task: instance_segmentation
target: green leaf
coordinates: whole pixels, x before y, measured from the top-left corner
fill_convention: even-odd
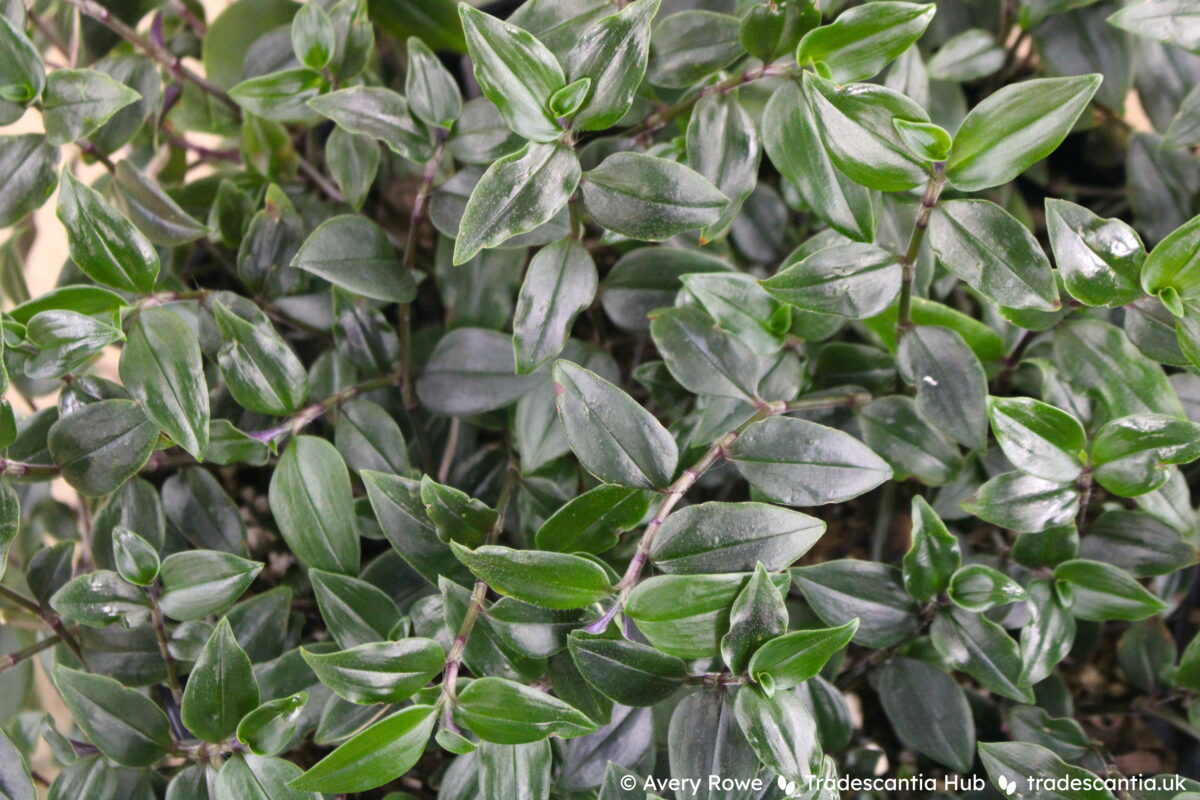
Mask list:
[[[738,690],[734,710],[739,726],[760,760],[771,770],[786,780],[806,783],[818,771],[822,759],[817,724],[801,700],[793,693],[778,693],[768,696],[756,687],[748,686]]]
[[[548,740],[517,745],[501,745],[484,742],[480,746],[478,752],[479,787],[483,797],[515,797],[546,798],[550,796],[553,751]]]
[[[688,673],[686,664],[680,658],[662,653],[650,646],[622,638],[612,638],[576,631],[570,635],[568,642],[571,655],[583,676],[596,690],[620,704],[634,707],[653,706],[667,698],[682,685]]]
[[[705,797],[709,800],[723,800],[739,797],[732,790],[727,793],[718,788],[708,792],[708,775],[718,775],[727,780],[739,781],[744,787],[757,776],[761,768],[758,756],[737,723],[734,695],[723,686],[691,693],[678,703],[671,716],[667,738],[670,776],[681,787],[700,786],[702,794],[693,794],[697,798]],[[683,781],[698,781],[694,785]]]
[[[1014,470],[997,476],[980,486],[973,496],[963,501],[962,508],[988,522],[1022,533],[1035,533],[1072,522],[1078,512],[1080,495],[1074,484],[1048,480]]]
[[[1071,585],[1073,598],[1069,611],[1077,618],[1098,621],[1114,619],[1132,621],[1140,620],[1166,610],[1168,605],[1151,593],[1125,571],[1110,564],[1082,559],[1078,559],[1059,564],[1054,571],[1055,578]]]
[[[591,78],[583,77],[561,88],[552,95],[548,104],[551,115],[562,121],[570,120],[585,102],[591,89]]]
[[[549,97],[568,83],[560,65],[553,54],[529,32],[466,5],[459,5],[459,12],[476,78],[483,92],[498,108],[514,132],[534,142],[551,142],[564,132],[549,111]]]
[[[474,680],[459,692],[455,717],[482,740],[499,744],[519,744],[542,740],[552,735],[567,739],[588,734],[596,730],[596,724],[570,705],[542,691],[502,678],[489,676]]]
[[[361,579],[310,568],[309,575],[320,612],[330,634],[340,647],[349,648],[386,639],[400,617],[400,612],[393,600],[383,590]]]
[[[928,602],[934,599],[949,587],[951,578],[961,565],[962,555],[957,538],[949,532],[939,516],[922,496],[914,495],[911,505],[911,544],[903,559],[902,565],[904,586],[910,595],[919,602]]]
[[[849,434],[805,420],[785,417],[776,417],[755,423],[746,429],[729,448],[729,457],[742,475],[756,488],[775,502],[796,506],[812,506],[845,501],[869,491],[892,477],[892,469],[871,450]]]
[[[314,70],[324,69],[331,62],[337,47],[337,33],[329,16],[319,4],[304,4],[296,13],[291,22],[291,44],[296,57],[304,66]]]
[[[0,796],[6,800],[36,800],[37,796],[29,770],[21,754],[7,734],[0,732]]]
[[[917,390],[916,407],[919,413],[936,427],[971,450],[983,450],[986,444],[987,424],[987,377],[978,359],[959,334],[947,327],[917,326],[906,332],[900,340],[897,352],[897,364],[901,376]]]
[[[757,357],[742,343],[721,330],[703,310],[693,307],[681,307],[656,311],[651,317],[651,335],[669,371],[683,387],[694,393],[752,401],[757,398],[760,368]]]
[[[860,410],[859,419],[865,443],[893,468],[896,480],[904,480],[911,476],[931,486],[939,486],[949,483],[960,473],[963,461],[956,443],[919,413],[915,401],[908,396],[895,395],[875,399]]]
[[[309,103],[321,95],[326,87],[325,77],[317,70],[305,67],[272,72],[245,80],[230,89],[229,94],[246,113],[276,122],[311,122],[315,108]]]
[[[115,200],[130,220],[155,244],[172,247],[188,243],[208,234],[208,229],[182,209],[162,188],[157,182],[125,159],[116,165],[115,178]]]
[[[677,467],[678,453],[674,438],[653,416],[619,388],[592,372],[572,363],[560,360],[553,367],[558,412],[568,441],[583,467],[602,481],[628,487],[649,489],[668,486]]]
[[[884,1],[845,10],[834,22],[809,31],[800,42],[797,52],[797,61],[802,65],[824,63],[832,80],[841,83],[865,80],[874,76],[921,37],[936,13],[935,4]]]
[[[1114,510],[1106,511],[1088,525],[1088,532],[1079,549],[1079,554],[1085,558],[1112,564],[1139,576],[1165,575],[1195,563],[1197,556],[1196,550],[1186,539],[1182,539],[1174,528],[1142,511]]]
[[[499,516],[497,512],[478,500],[455,488],[438,484],[426,475],[421,480],[420,494],[430,521],[434,524],[439,538],[446,543],[456,542],[470,546],[482,545],[496,524]]]
[[[129,629],[142,627],[150,620],[150,605],[144,593],[123,579],[118,573],[108,570],[97,571],[72,578],[49,598],[49,606],[64,617],[92,627],[104,627],[116,622]]]
[[[606,484],[601,484],[570,500],[546,520],[537,531],[535,541],[538,549],[563,553],[602,553],[614,547],[620,539],[619,534],[632,529],[641,523],[650,507],[652,494],[647,491]],[[663,532],[660,528],[659,539]]]
[[[808,311],[859,319],[875,316],[892,304],[901,287],[902,267],[899,259],[891,253],[876,245],[863,243],[845,243],[834,245],[796,260],[802,253],[795,254],[785,262],[776,275],[762,282],[763,289],[779,300]]]
[[[896,121],[928,122],[928,115],[921,106],[902,94],[882,86],[855,83],[841,88],[813,73],[805,72],[803,80],[805,94],[811,106],[826,148],[836,166],[855,181],[869,188],[885,191],[905,191],[925,184],[930,177],[925,160],[912,152],[895,128]]]
[[[701,575],[662,575],[643,580],[633,590],[626,601],[625,612],[634,622],[650,644],[666,653],[687,659],[716,657],[719,653],[721,637],[729,630],[731,606],[751,577],[744,573]],[[781,592],[787,591],[787,575],[771,575],[772,584]]]
[[[87,137],[98,129],[118,111],[142,98],[139,93],[99,71],[92,69],[55,69],[47,76],[42,102],[43,119],[49,143],[61,145]]]
[[[954,668],[965,672],[990,690],[1018,702],[1033,702],[1034,696],[1029,686],[1022,682],[1022,662],[1018,643],[1004,629],[981,614],[958,608],[948,607],[939,611],[932,624],[930,633],[935,648]]]
[[[0,577],[3,577],[6,570],[11,547],[20,532],[21,522],[21,511],[19,495],[10,484],[5,481],[0,489]],[[27,580],[32,580],[33,576],[27,570]]]
[[[1020,638],[1021,659],[1023,666],[1019,683],[1035,685],[1051,675],[1055,666],[1069,653],[1074,642],[1076,630],[1075,618],[1064,605],[1052,582],[1047,580],[1034,580],[1026,588],[1029,599],[1030,622],[1022,628]]]
[[[0,227],[9,227],[21,220],[44,203],[54,191],[57,181],[57,166],[60,156],[59,149],[48,143],[45,136],[38,134],[26,134],[13,136],[0,136],[0,173],[6,176],[4,193],[0,196]]]
[[[139,471],[149,458],[159,438],[158,428],[148,418],[142,407],[132,400],[112,399],[93,403],[60,418],[50,428],[47,439],[50,455],[61,468],[63,477],[75,488],[88,496],[102,496],[112,493]]]
[[[192,545],[205,549],[220,550],[235,554],[244,554],[247,532],[237,507],[210,472],[203,469],[189,469],[169,477],[162,487],[162,511],[152,506],[140,518],[156,519],[151,514],[157,514],[160,521],[164,512],[167,519]],[[130,501],[130,505],[143,503],[154,497],[150,485],[130,484],[139,489]],[[125,524],[135,527],[139,517]],[[155,519],[157,528],[161,528],[163,523]]]
[[[351,133],[366,135],[382,141],[394,152],[411,161],[423,163],[432,155],[432,149],[427,131],[410,113],[408,104],[404,97],[386,88],[361,86],[340,90],[312,98],[307,105],[314,111],[332,120]]]
[[[254,754],[262,756],[271,756],[283,751],[294,738],[302,719],[302,715],[309,698],[307,692],[300,692],[289,696],[265,702],[244,716],[237,725],[236,738]]]
[[[918,628],[917,606],[904,589],[900,569],[880,563],[854,560],[838,560],[790,570],[792,580],[820,619],[831,626],[844,626],[857,618],[859,624],[853,638],[856,643],[873,648],[891,647],[908,639]]]
[[[1061,304],[1049,261],[1031,232],[1008,212],[992,202],[983,200],[952,200],[941,203],[933,213],[929,228],[930,244],[940,264],[999,305],[1020,309],[1057,310]]]
[[[427,581],[436,585],[441,575],[463,584],[472,584],[471,575],[453,555],[449,548],[439,537],[427,518],[420,494],[420,483],[403,477],[365,470],[359,474],[367,490],[369,500],[385,536],[394,549]]]
[[[651,56],[648,68],[648,80],[654,85],[672,89],[683,89],[691,86],[735,61],[742,53],[739,39],[740,23],[735,16],[702,9],[691,9],[672,14],[658,21],[653,30]]]
[[[17,121],[24,113],[24,109],[40,97],[45,87],[46,78],[41,55],[37,48],[24,33],[24,23],[4,17],[0,24],[0,123],[7,125]]]
[[[647,69],[651,35],[650,23],[658,12],[661,0],[635,0],[615,14],[597,19],[580,33],[575,43],[563,60],[568,81],[576,81],[584,77],[591,78],[591,92],[584,105],[574,116],[573,127],[583,130],[602,130],[616,124],[630,108]]]
[[[1038,780],[1040,785],[1075,785],[1081,787],[1050,795],[1038,791],[1040,795],[1068,800],[1111,800],[1112,795],[1101,786],[1095,774],[1083,768],[1066,763],[1051,751],[1041,746],[1025,742],[979,743],[979,756],[993,783],[1000,784],[1001,779],[1013,787],[1018,796],[1032,796],[1029,790],[1031,778]]]
[[[136,586],[149,586],[157,579],[160,568],[159,556],[153,545],[131,530],[117,526],[113,531],[113,562],[122,578]]]
[[[856,241],[871,241],[874,237],[876,216],[871,194],[865,187],[853,181],[834,166],[823,143],[811,108],[798,81],[790,80],[773,92],[765,110],[762,125],[763,145],[771,161],[782,176],[795,185],[807,205],[818,217],[835,230]]]
[[[426,124],[448,128],[458,119],[462,111],[462,95],[453,77],[425,42],[415,36],[410,36],[406,43],[408,54],[408,67],[406,73],[406,93],[412,112]]]
[[[521,287],[513,323],[513,338],[518,372],[528,374],[560,353],[568,338],[576,316],[591,304],[595,296],[598,280],[595,264],[587,250],[575,240],[563,239],[540,250],[531,261]]]
[[[1175,297],[1190,301],[1200,296],[1200,260],[1195,253],[1200,244],[1200,217],[1196,217],[1177,229],[1157,244],[1146,258],[1141,275],[1141,285],[1148,294],[1160,294],[1171,291]],[[1178,317],[1181,311],[1172,310]]]
[[[949,133],[939,126],[932,123],[895,118],[892,122],[894,128],[910,151],[927,162],[939,162],[947,159],[952,143],[952,138]]]
[[[200,619],[211,614],[221,613],[237,600],[263,568],[264,564],[219,551],[194,550],[175,553],[163,559],[160,575],[163,591],[159,602],[164,614],[182,621]]]
[[[1026,597],[1024,589],[1014,579],[995,569],[981,564],[969,564],[958,569],[951,578],[947,593],[951,601],[960,607],[972,612],[980,613],[995,607],[1022,600]]]
[[[207,448],[210,413],[208,389],[205,381],[197,333],[179,316],[166,308],[148,308],[140,311],[128,326],[126,343],[121,353],[120,373],[123,384],[141,404],[149,418],[177,444],[201,461]]]
[[[327,653],[301,649],[304,659],[320,681],[342,698],[356,704],[402,703],[423,687],[443,669],[445,654],[440,644],[430,639],[422,638],[407,638],[392,642],[384,641],[366,643],[343,651]]]
[[[212,800],[284,800],[317,800],[318,795],[288,788],[288,782],[300,775],[301,769],[290,762],[279,758],[263,757],[250,754],[238,754],[227,761],[216,776]]]
[[[235,639],[227,617],[217,625],[190,673],[184,693],[181,708],[182,721],[192,733],[203,740],[218,743],[236,732],[240,720],[259,705],[259,689],[250,660]]]
[[[721,639],[721,656],[732,673],[740,675],[745,672],[751,657],[762,644],[784,633],[788,624],[788,611],[764,566],[759,562],[746,585],[734,600],[730,610],[730,630]]]
[[[304,566],[350,575],[359,574],[360,546],[354,516],[352,492],[348,470],[334,446],[325,440],[309,436],[298,436],[289,444],[272,475],[269,491],[270,506],[284,540]]]
[[[541,376],[516,374],[512,337],[497,332],[473,328],[457,328],[442,337],[429,358],[416,388],[422,404],[434,412],[451,416],[467,416],[509,406],[542,382]]]
[[[1137,300],[1142,294],[1139,280],[1146,254],[1140,238],[1134,229],[1120,219],[1103,219],[1082,206],[1061,199],[1046,198],[1045,213],[1050,242],[1058,268],[1072,297],[1087,305],[1116,307]]]
[[[877,687],[881,704],[898,738],[908,747],[962,773],[968,772],[974,760],[975,742],[975,725],[967,699],[961,687],[941,670],[924,662],[906,658],[898,658],[887,663],[878,673]]]
[[[163,757],[172,746],[172,739],[166,716],[148,697],[133,689],[126,688],[113,678],[81,672],[58,665],[53,670],[54,682],[73,719],[88,738],[104,755],[120,764],[139,767],[150,766]]]
[[[294,352],[265,318],[256,324],[237,315],[220,302],[214,302],[211,307],[223,344],[218,357],[222,376],[232,396],[243,408],[265,414],[282,415],[292,414],[299,410],[309,392],[308,376]]]
[[[1059,327],[1054,336],[1054,363],[1067,381],[1077,390],[1098,396],[1106,408],[1110,418],[1153,412],[1183,419],[1183,411],[1174,389],[1160,366],[1137,351],[1120,329],[1097,320],[1080,320]]]
[[[584,207],[595,222],[606,229],[630,238],[646,241],[663,241],[683,232],[716,224],[730,200],[702,176],[683,164],[642,153],[618,152],[607,157],[596,167],[584,173],[581,183]]]
[[[409,302],[416,297],[416,287],[410,272],[402,267],[384,230],[366,217],[343,214],[323,222],[306,240],[291,262],[292,266],[314,274],[346,290],[375,299],[393,302]]]
[[[58,197],[58,217],[66,228],[72,261],[89,277],[101,283],[126,292],[147,293],[152,292],[160,266],[158,253],[144,235],[95,191],[81,182],[68,170],[64,170]]]
[[[734,503],[708,502],[685,507],[668,516],[653,538],[649,553],[651,561],[658,570],[668,573],[697,574],[725,572],[749,572],[760,562],[770,571],[778,571],[792,564],[807,552],[825,532],[825,523],[808,515],[764,503],[748,502]]]
[[[694,273],[683,275],[681,279],[688,291],[713,318],[719,327],[735,336],[759,355],[772,355],[779,351],[791,322],[792,313],[790,307],[780,302],[766,292],[752,276],[741,273]]]
[[[758,133],[753,120],[734,95],[718,93],[701,99],[694,110],[686,132],[687,163],[730,200],[718,222],[702,231],[702,240],[707,241],[719,237],[734,223],[757,184],[761,150]]]
[[[375,139],[364,134],[352,133],[337,125],[326,142],[326,161],[331,175],[350,206],[357,211],[361,211],[376,177],[381,158],[379,147]]]
[[[978,191],[1008,182],[1054,151],[1071,130],[1099,87],[1103,76],[1093,74],[1059,78],[1044,78],[1024,81],[1001,88],[970,111],[959,127],[946,169],[946,176],[952,185],[963,191]]]
[[[407,707],[367,728],[337,748],[302,775],[291,780],[287,786],[304,791],[328,793],[350,793],[367,791],[390,782],[407,772],[419,759],[433,729],[437,716],[433,706],[415,705]]]
[[[26,341],[40,350],[25,362],[25,375],[35,378],[57,378],[74,372],[88,363],[107,346],[123,339],[124,335],[120,329],[94,318],[71,311],[53,310],[38,313],[26,326]]]
[[[1077,478],[1083,470],[1087,442],[1086,434],[1080,422],[1069,413],[1043,402],[1025,397],[1006,398],[988,397],[988,408],[992,430],[1001,449],[1012,464],[1025,472],[1050,481],[1068,482]]]
[[[858,619],[854,618],[842,625],[830,628],[797,630],[772,638],[756,650],[749,662],[747,673],[754,681],[773,692],[777,692],[801,685],[818,674],[835,654],[844,648],[856,634],[860,624]]]
[[[1166,416],[1145,414],[1126,417],[1109,422],[1098,431],[1092,445],[1091,458],[1095,466],[1094,479],[1114,494],[1127,497],[1141,495],[1161,487],[1171,477],[1166,465],[1189,463],[1200,457],[1200,425]]]
[[[1110,24],[1135,34],[1177,46],[1194,53],[1200,53],[1200,26],[1196,23],[1194,9],[1187,0],[1148,0],[1119,10],[1108,18]]]
[[[821,15],[815,0],[802,0],[784,5],[754,5],[743,15],[739,35],[743,47],[753,56],[766,63],[770,63],[795,50],[803,36],[821,24]]]
[[[453,262],[455,266],[463,265],[484,249],[500,245],[515,236],[532,231],[552,219],[565,205],[580,182],[581,170],[578,158],[573,149],[560,143],[529,143],[525,147],[494,162],[476,185],[464,211],[454,251]]]
[[[927,64],[931,79],[942,81],[970,82],[989,76],[1004,67],[1006,56],[1004,49],[991,32],[978,28],[969,28],[945,41]]]
[[[503,546],[487,545],[471,550],[451,541],[451,549],[479,580],[486,582],[496,592],[539,607],[555,609],[580,608],[599,601],[612,593],[611,582],[606,571],[593,560],[580,556],[536,550],[517,550]]]
[[[514,652],[532,658],[550,658],[567,647],[567,635],[586,619],[596,615],[590,611],[549,610],[530,605],[511,598],[500,598],[486,610],[487,622],[500,644]]]

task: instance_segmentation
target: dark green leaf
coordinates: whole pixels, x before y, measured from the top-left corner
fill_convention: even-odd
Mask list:
[[[585,209],[596,223],[609,230],[627,237],[647,241],[662,241],[683,232],[712,225],[719,220],[730,200],[701,175],[683,164],[642,153],[620,152],[609,156],[597,167],[584,173],[581,183]]]
[[[553,370],[558,411],[568,442],[584,468],[605,482],[637,488],[664,487],[670,483],[677,465],[678,453],[674,438],[655,418],[619,388],[590,371],[566,361],[557,361]]]
[[[235,639],[227,619],[223,619],[216,627],[191,671],[183,697],[181,712],[182,721],[190,731],[203,740],[216,743],[235,733],[240,720],[259,705],[259,688],[255,679],[250,661]]]
[[[394,302],[408,302],[414,298],[416,289],[411,276],[396,257],[384,230],[369,220],[359,216],[345,215],[327,220],[308,237],[290,265],[319,276],[344,289],[376,299]]]
[[[683,10],[659,20],[654,27],[648,74],[649,81],[657,86],[678,89],[686,88],[735,61],[741,53],[739,37],[740,23],[734,16],[701,9]]]
[[[263,568],[263,564],[226,553],[215,551],[196,550],[174,553],[162,561],[160,575],[163,591],[159,602],[165,614],[179,620],[193,620],[224,611],[237,600]]]
[[[868,448],[849,434],[805,420],[785,417],[776,417],[753,424],[729,447],[729,458],[748,481],[773,501],[795,506],[812,506],[844,501],[865,493],[892,477],[892,469]]]
[[[150,620],[150,604],[143,592],[123,579],[118,573],[108,570],[98,570],[74,578],[57,590],[49,600],[50,607],[66,618],[94,627],[103,627],[119,621],[126,628],[142,627]]]
[[[612,593],[611,582],[605,570],[590,559],[570,554],[531,550],[518,550],[489,544],[471,551],[452,541],[451,548],[455,554],[477,577],[499,593],[543,608],[560,609],[582,608],[598,601]]]
[[[739,725],[760,760],[784,779],[797,782],[807,782],[819,768],[822,758],[816,723],[802,701],[794,693],[778,693],[768,696],[755,687],[742,687],[737,694],[734,710]]]
[[[308,107],[332,120],[351,133],[366,135],[382,141],[394,152],[412,161],[425,162],[432,152],[429,137],[420,122],[411,117],[406,99],[397,93],[385,88],[360,86],[340,90],[311,99]]]
[[[362,792],[388,783],[408,771],[421,756],[436,720],[435,708],[414,704],[372,725],[343,744],[303,774],[287,783],[290,787],[304,791],[338,793]]]
[[[976,356],[959,334],[947,327],[917,326],[906,332],[900,340],[897,352],[897,364],[901,376],[917,390],[916,406],[919,413],[937,428],[972,450],[981,450],[985,447],[987,430],[987,378]]]
[[[958,608],[947,608],[940,611],[934,620],[930,633],[935,648],[953,667],[970,675],[991,691],[1019,702],[1033,702],[1033,692],[1022,680],[1022,662],[1018,643],[1004,629],[981,614]]]
[[[399,610],[389,596],[377,587],[363,580],[310,568],[309,575],[320,611],[329,632],[340,647],[349,648],[364,644],[386,640],[400,616]]]
[[[1061,78],[1044,78],[1020,82],[1001,88],[970,111],[956,134],[946,173],[951,184],[964,191],[977,191],[1008,182],[1056,149],[1073,127],[1100,85],[1103,76],[1092,74]]]
[[[541,740],[551,735],[567,738],[589,734],[596,729],[596,725],[583,714],[568,704],[544,692],[509,680],[490,676],[474,680],[458,694],[458,706],[454,716],[482,740],[499,744],[519,744]]]
[[[859,622],[854,641],[868,647],[881,648],[893,646],[909,638],[918,628],[917,606],[904,589],[900,569],[880,563],[852,560],[839,560],[790,570],[791,577],[817,615],[828,625],[843,626],[857,618]]]
[[[598,281],[595,263],[585,248],[575,240],[564,239],[540,250],[530,262],[520,291],[513,324],[513,337],[518,372],[529,373],[560,353],[568,338],[575,317],[593,302]]]
[[[934,4],[884,1],[845,10],[833,23],[811,30],[800,42],[796,57],[800,64],[824,63],[830,72],[830,78],[840,84],[874,77],[890,62],[910,47],[924,32],[937,12]]]
[[[179,316],[166,308],[149,308],[140,311],[130,324],[120,361],[120,373],[123,384],[141,404],[149,418],[177,444],[201,461],[208,445],[209,399],[196,332]]]
[[[1126,304],[1141,296],[1139,278],[1146,255],[1140,238],[1130,226],[1118,219],[1102,219],[1083,207],[1064,200],[1047,198],[1045,205],[1046,220],[1051,244],[1059,271],[1064,277],[1067,290],[1074,298],[1088,305],[1113,307]]]
[[[763,503],[731,503],[709,502],[686,507],[671,514],[657,531],[650,548],[650,558],[656,568],[667,573],[697,574],[725,572],[749,572],[760,562],[770,571],[778,571],[792,564],[811,548],[825,531],[825,523],[808,515]]]
[[[440,644],[430,639],[408,638],[393,642],[380,641],[363,644],[340,652],[324,653],[302,649],[303,657],[320,681],[346,700],[357,704],[401,703],[430,681],[444,666],[445,654]]]
[[[571,655],[583,676],[601,693],[624,705],[637,707],[656,705],[681,686],[687,674],[686,664],[679,658],[662,653],[652,647],[622,638],[611,638],[576,632],[568,638]]]
[[[897,735],[905,745],[959,772],[968,772],[974,760],[975,742],[975,726],[969,705],[961,687],[942,671],[924,662],[900,657],[891,661],[879,671],[877,686],[881,703]]]
[[[47,76],[42,104],[43,120],[50,144],[61,145],[89,136],[111,118],[116,112],[140,99],[139,93],[96,69],[55,69]]]
[[[45,136],[38,133],[0,137],[0,173],[6,176],[6,190],[0,198],[0,227],[9,227],[21,220],[44,203],[53,192],[57,181],[57,166],[60,155],[58,148],[48,143]]]
[[[152,764],[165,755],[172,745],[172,739],[166,716],[150,699],[136,690],[127,688],[111,678],[77,671],[59,665],[53,671],[54,681],[73,719],[90,740],[104,755],[121,764],[144,767]]]
[[[295,694],[266,702],[244,716],[237,725],[236,736],[252,753],[262,756],[275,755],[284,750],[295,738],[308,697],[307,692],[300,692]]]
[[[860,319],[876,315],[891,305],[900,289],[902,269],[900,259],[874,244],[846,243],[832,246],[797,260],[788,259],[777,274],[761,284],[775,298],[808,311]]]
[[[651,318],[651,335],[669,371],[684,388],[696,393],[751,401],[757,398],[760,368],[755,354],[739,341],[718,328],[705,312],[695,307],[681,307],[655,312]]]
[[[271,511],[287,544],[305,566],[346,574],[358,574],[360,547],[354,514],[348,470],[333,445],[324,440],[309,436],[298,436],[290,443],[271,478],[269,495]]]
[[[752,679],[761,684],[766,691],[777,692],[801,685],[818,674],[835,654],[841,650],[852,640],[859,628],[859,620],[855,618],[840,626],[831,628],[798,630],[778,636],[766,642],[755,651],[749,663],[747,672]]]
[[[295,353],[265,319],[256,324],[243,319],[218,302],[211,307],[224,344],[218,357],[222,375],[232,395],[243,408],[265,414],[285,415],[297,412],[308,394],[308,377]]]
[[[99,282],[124,291],[146,293],[152,291],[160,266],[158,253],[144,235],[121,214],[104,201],[99,193],[83,184],[68,170],[64,170],[58,197],[58,216],[67,230],[71,259],[88,276]]]
[[[161,565],[156,549],[143,538],[134,532],[125,528],[118,527],[113,530],[113,561],[120,575],[128,582],[138,586],[149,586],[156,580]]]
[[[75,488],[88,496],[102,496],[112,493],[139,471],[149,458],[159,437],[158,428],[149,420],[141,405],[131,400],[113,399],[93,403],[58,419],[50,428],[47,442],[51,456],[61,468],[63,477]]]
[[[1070,610],[1076,618],[1100,621],[1114,619],[1136,621],[1166,610],[1168,605],[1147,590],[1125,571],[1113,565],[1082,559],[1060,563],[1055,569],[1055,578],[1070,585],[1073,597]]]
[[[570,500],[544,522],[535,535],[538,549],[566,553],[602,553],[616,546],[621,532],[631,530],[641,522],[649,509],[652,495],[647,491],[606,484],[602,484]],[[660,540],[665,532],[665,525],[656,540]]]
[[[1083,469],[1086,445],[1086,434],[1081,424],[1070,413],[1031,398],[1005,398],[989,397],[988,408],[992,428],[998,443],[1008,459],[1021,470],[1046,480],[1068,482],[1078,477]]]
[[[578,39],[563,60],[568,80],[574,81],[584,77],[591,78],[591,92],[584,106],[574,117],[573,126],[583,130],[603,130],[618,122],[629,109],[646,72],[650,45],[650,23],[659,10],[660,0],[635,0],[615,14],[599,18],[580,33]]]
[[[903,559],[903,579],[905,588],[912,597],[920,602],[927,602],[934,599],[949,587],[951,577],[960,567],[962,559],[961,549],[956,537],[950,533],[938,515],[923,497],[915,495],[911,504],[911,544]]]

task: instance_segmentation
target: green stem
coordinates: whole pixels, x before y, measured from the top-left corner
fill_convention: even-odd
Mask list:
[[[445,662],[439,704],[444,706],[443,717],[443,726],[453,731],[457,730],[453,723],[451,707],[456,697],[457,680],[471,632],[484,609],[483,603],[486,598],[487,584],[481,580],[475,581],[468,607]],[[518,473],[515,463],[509,463],[507,476],[496,505],[497,519],[486,539],[486,545],[495,544],[503,531],[505,514],[518,480]]]
[[[301,430],[322,417],[329,411],[357,397],[374,390],[395,386],[400,380],[400,375],[395,372],[372,378],[346,388],[302,409],[283,423],[268,429],[247,434],[251,437],[265,443],[271,442],[285,435],[297,435]]]
[[[86,670],[91,671],[77,641],[63,623],[61,617],[53,611],[42,607],[39,603],[8,587],[0,585],[0,597],[26,610],[40,618],[62,641]]]
[[[677,504],[703,474],[719,462],[727,458],[729,450],[744,431],[757,422],[789,412],[857,405],[870,400],[870,396],[861,391],[785,402],[761,403],[755,413],[747,420],[715,441],[695,464],[685,470],[667,489],[654,515],[642,536],[624,575],[614,588],[619,594],[617,601],[599,619],[585,627],[588,632],[601,633],[624,606],[636,586],[647,563],[655,536]]]
[[[50,480],[57,477],[60,473],[60,467],[56,465],[40,464],[33,464],[0,458],[0,475],[8,477],[42,480]]]
[[[897,341],[912,327],[911,314],[913,284],[916,276],[916,265],[933,210],[937,204],[945,183],[945,162],[938,162],[934,166],[932,175],[927,185],[921,201],[921,206],[911,235],[906,253],[901,257],[902,277],[897,324]]]
[[[149,601],[151,608],[152,623],[161,656],[164,662],[169,686],[176,706],[181,706],[183,694],[176,663],[169,650],[169,639],[166,629],[165,618],[158,602],[160,588],[156,585],[144,588],[145,594]]]
[[[0,657],[0,674],[17,666],[41,652],[58,644],[61,640],[60,635],[54,634],[24,649]]]

